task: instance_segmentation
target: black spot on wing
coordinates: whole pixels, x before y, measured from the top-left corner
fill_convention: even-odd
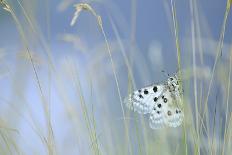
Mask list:
[[[144,97],[140,94],[139,93],[139,98],[143,98]]]
[[[163,98],[164,103],[167,103],[168,99],[167,101],[167,98]]]
[[[155,87],[154,85],[153,90],[155,93],[158,91],[158,87],[156,86]]]
[[[176,109],[176,113],[179,114],[177,113],[181,113],[181,110]]]
[[[154,101],[155,103],[158,99],[156,96],[154,99]]]
[[[149,93],[147,89],[145,89],[144,92],[144,94],[148,94]]]

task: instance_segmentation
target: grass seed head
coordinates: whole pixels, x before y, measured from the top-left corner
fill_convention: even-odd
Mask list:
[[[74,6],[76,10],[73,17],[71,22],[70,25],[72,26],[76,23],[77,19],[82,11],[87,11],[91,13],[93,14],[91,15],[94,15],[97,20],[99,26],[102,28],[102,23],[101,16],[99,16],[96,12],[89,4],[85,3],[78,3],[80,4],[75,4]]]
[[[4,10],[8,11],[8,12],[12,11],[10,9],[10,7],[5,0],[0,0],[0,4]]]

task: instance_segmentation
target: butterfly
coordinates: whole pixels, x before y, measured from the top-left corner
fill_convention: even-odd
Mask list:
[[[153,84],[140,89],[135,91],[131,94],[130,94],[126,97],[124,101],[129,109],[130,109],[141,114],[149,114],[149,126],[153,129],[158,129],[168,127],[177,127],[181,125],[183,121],[184,115],[182,109],[182,101],[181,96],[183,91],[181,89],[180,84],[180,80],[177,75],[173,75],[175,76],[168,76],[168,80],[161,84]]]

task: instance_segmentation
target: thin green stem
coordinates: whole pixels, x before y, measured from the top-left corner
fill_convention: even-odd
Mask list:
[[[171,0],[172,15],[174,30],[175,38],[175,42],[177,53],[178,69],[178,73],[179,73],[178,75],[180,79],[182,82],[182,77],[181,60],[181,54],[179,42],[179,36],[178,23],[176,15],[176,9],[174,0]],[[185,150],[185,154],[187,155],[188,153],[187,139],[186,134],[186,127],[185,120],[183,124],[184,130],[184,138]],[[181,91],[182,89],[182,83],[181,81],[180,87]],[[182,102],[183,100],[183,94],[182,96]]]

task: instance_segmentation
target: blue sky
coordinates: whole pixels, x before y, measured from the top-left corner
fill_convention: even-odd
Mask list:
[[[75,88],[75,76],[79,76],[83,90],[83,94],[87,100],[86,102],[91,102],[90,81],[93,86],[94,103],[96,103],[96,117],[100,123],[104,117],[102,117],[102,109],[107,108],[103,105],[111,106],[109,112],[114,122],[118,123],[119,132],[122,124],[118,121],[122,116],[111,66],[105,45],[104,39],[97,25],[95,18],[89,13],[82,12],[76,24],[72,28],[70,25],[71,20],[75,10],[72,5],[81,1],[69,0],[62,1],[54,0],[49,1],[43,0],[24,0],[22,4],[30,17],[38,33],[34,34],[26,20],[19,5],[13,0],[9,0],[14,6],[16,14],[21,23],[29,43],[30,49],[36,59],[36,67],[46,97],[52,104],[52,119],[57,140],[57,146],[62,146],[66,144],[64,140],[71,139],[70,145],[67,145],[71,154],[75,154],[75,139],[67,133],[72,132],[72,126],[66,126],[69,119],[62,104],[65,101],[74,106],[70,109],[77,109],[78,121],[84,121],[81,114],[80,106],[76,104],[79,100]],[[103,26],[112,50],[120,85],[121,91],[123,97],[127,96],[127,88],[128,82],[127,77],[128,71],[124,59],[123,52],[128,58],[131,64],[135,81],[136,87],[142,87],[148,84],[163,80],[165,76],[160,71],[164,70],[168,73],[174,73],[177,69],[175,38],[173,30],[170,1],[168,0],[141,0],[135,1],[123,0],[91,0],[83,2],[89,2],[96,11],[102,18]],[[42,129],[46,127],[43,109],[33,70],[28,57],[24,57],[22,53],[23,44],[10,14],[0,8],[0,54],[0,87],[4,89],[4,93],[0,94],[1,99],[0,108],[5,109],[1,116],[7,118],[13,111],[7,105],[5,100],[11,101],[13,105],[19,113],[23,113],[28,120],[35,119],[43,134],[47,132]],[[204,52],[206,66],[201,66],[203,71],[202,76],[208,77],[211,70],[222,26],[227,0],[197,0],[199,23],[202,37],[196,38],[196,42],[201,39]],[[176,0],[176,7],[183,66],[184,70],[192,67],[191,26],[190,6],[189,1],[183,0]],[[31,152],[35,147],[43,149],[43,145],[29,126],[26,119],[19,119],[17,128],[18,127],[22,135],[30,135],[35,141],[31,144],[30,139],[26,139],[25,151]],[[228,19],[225,34],[222,62],[227,64],[230,46],[232,39],[232,21],[230,12]],[[50,49],[53,61],[56,71],[51,74],[45,48]],[[81,126],[77,131],[84,134],[79,137],[82,141],[87,134],[85,127]],[[88,143],[83,141],[84,152],[89,149]],[[197,58],[200,58],[199,49],[196,49]],[[136,10],[131,9],[136,2]],[[18,141],[23,143],[24,139],[19,138]],[[47,43],[43,47],[41,40]],[[30,115],[30,111],[34,115],[34,119]],[[118,42],[117,34],[122,44]],[[101,133],[101,126],[97,130]],[[214,102],[215,97],[209,100]],[[218,93],[214,89],[213,94]],[[16,119],[12,117],[12,122]],[[74,65],[77,70],[73,69]],[[132,11],[136,11],[135,15]],[[73,73],[74,70],[78,72]]]

